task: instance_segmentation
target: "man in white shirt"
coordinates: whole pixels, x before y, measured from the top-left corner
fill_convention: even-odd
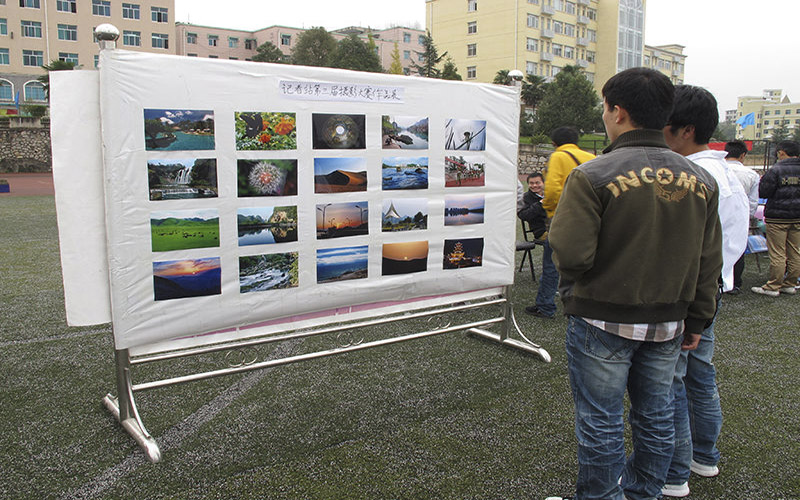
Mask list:
[[[758,191],[760,176],[752,169],[744,165],[743,162],[747,154],[747,147],[745,143],[741,141],[731,141],[726,143],[725,148],[727,155],[726,160],[730,169],[734,173],[744,189],[748,197],[750,212],[749,211],[751,221],[754,216],[758,206]],[[742,276],[745,265],[745,256],[743,254],[736,263],[733,270],[733,280],[734,288],[726,293],[736,295],[740,293],[742,284]]]

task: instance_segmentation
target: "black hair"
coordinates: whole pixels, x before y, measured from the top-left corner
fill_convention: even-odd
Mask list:
[[[748,151],[747,147],[745,143],[741,141],[730,141],[725,144],[724,150],[728,153],[727,158],[738,158],[742,155],[747,153]]]
[[[550,138],[557,147],[566,144],[577,144],[580,137],[578,130],[576,128],[568,126],[564,126],[554,129],[550,134]]]
[[[530,174],[529,174],[526,179],[526,182],[530,181],[530,179],[537,177],[543,178],[541,179],[544,180],[544,177],[542,173],[540,172],[535,172]]]
[[[796,157],[800,156],[800,144],[794,141],[788,140],[780,141],[777,145],[776,151],[784,151],[788,157]]]
[[[647,68],[640,67],[626,70],[615,75],[608,80],[603,87],[602,94],[609,109],[615,106],[625,109],[636,127],[662,130],[672,110],[674,95],[674,87],[668,77],[657,71]]]
[[[676,133],[680,128],[690,125],[694,126],[694,142],[700,146],[708,143],[719,123],[719,116],[716,99],[709,91],[700,87],[688,85],[680,85],[675,88],[675,99],[673,111],[668,120],[672,133]]]

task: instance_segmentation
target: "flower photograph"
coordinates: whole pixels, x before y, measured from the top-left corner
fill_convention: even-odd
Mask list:
[[[297,167],[298,161],[294,159],[275,159],[255,160],[239,159],[237,163],[238,177],[238,197],[285,196],[297,195]]]
[[[296,113],[269,112],[235,112],[235,127],[236,149],[240,151],[251,150],[293,150],[297,148]]]

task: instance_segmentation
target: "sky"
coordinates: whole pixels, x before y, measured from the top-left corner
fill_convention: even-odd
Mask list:
[[[794,102],[800,102],[800,67],[797,63],[797,34],[793,25],[800,16],[800,0],[763,0],[757,3],[750,0],[647,0],[646,14],[645,41],[648,45],[680,44],[686,47],[685,83],[704,87],[716,96],[721,111],[736,108],[737,96],[760,96],[764,88],[780,88]],[[176,21],[235,29],[254,30],[274,25],[308,28],[321,25],[330,30],[354,25],[382,28],[398,25],[425,29],[425,0],[345,0],[338,2],[327,0],[262,1],[258,0],[176,0]]]

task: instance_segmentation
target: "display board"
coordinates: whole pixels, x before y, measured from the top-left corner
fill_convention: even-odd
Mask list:
[[[318,68],[202,59],[107,50],[101,52],[100,79],[106,222],[112,315],[117,349],[129,348],[176,338],[341,307],[474,290],[512,284],[514,263],[516,168],[519,109],[517,90],[507,87]]]

